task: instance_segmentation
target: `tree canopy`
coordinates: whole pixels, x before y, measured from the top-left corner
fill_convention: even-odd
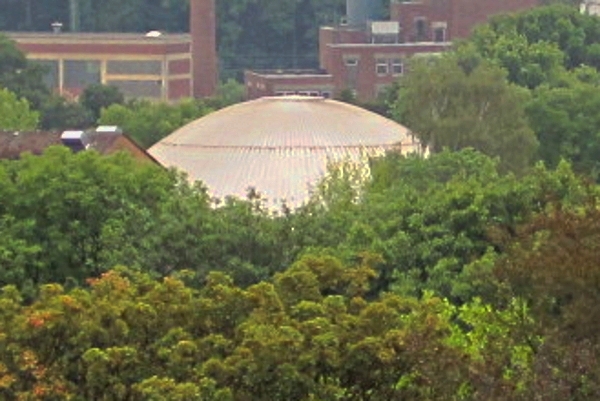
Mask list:
[[[6,89],[0,89],[0,129],[7,130],[32,130],[38,127],[39,114],[36,112],[30,109],[29,104],[26,99],[18,99],[15,94]]]
[[[562,3],[517,13],[495,16],[488,23],[477,27],[469,38],[456,43],[452,53],[426,60],[413,60],[410,64],[410,73],[398,81],[399,91],[393,91],[392,114],[400,122],[408,126],[435,151],[471,146],[489,155],[499,157],[501,167],[515,171],[522,171],[538,159],[552,167],[557,166],[561,159],[568,160],[577,172],[598,180],[597,151],[597,133],[600,127],[594,117],[599,95],[600,76],[596,50],[600,28],[600,21],[597,17],[580,13],[576,8]]]
[[[333,166],[307,203],[296,209],[268,210],[258,191],[249,191],[247,199],[213,199],[202,183],[191,183],[179,173],[120,154],[104,157],[90,150],[74,153],[63,147],[49,148],[42,156],[24,155],[17,161],[0,161],[0,398],[7,400],[296,400],[300,401],[477,400],[594,400],[600,398],[598,312],[599,189],[597,179],[596,112],[599,75],[595,65],[570,65],[572,59],[591,60],[588,44],[578,45],[582,31],[592,39],[598,21],[557,7],[498,18],[451,54],[419,65],[391,91],[398,116],[411,119],[434,151],[429,158],[391,153],[369,161],[370,177],[358,179],[351,166]],[[165,133],[222,103],[189,101],[177,106],[135,102],[109,105],[96,101],[102,123],[123,125],[147,146]],[[2,94],[29,116],[23,96],[3,90]],[[136,18],[133,3],[125,3],[115,16]],[[76,118],[76,113],[57,101],[54,110]],[[25,15],[47,3],[26,1]],[[234,99],[237,87],[229,85],[222,99]],[[528,165],[536,140],[538,161]],[[273,13],[286,11],[284,3],[270,6]],[[238,4],[241,16],[253,4]],[[547,21],[557,36],[542,31]],[[167,7],[170,2],[152,3],[146,7]]]
[[[403,81],[394,110],[396,118],[403,122],[417,135],[423,146],[428,146],[434,153],[446,148],[454,151],[469,147],[474,148],[490,156],[500,158],[502,167],[507,170],[520,171],[529,166],[537,146],[537,141],[533,132],[529,127],[524,105],[528,98],[527,92],[518,87],[507,82],[503,70],[481,62],[473,68],[464,68],[453,54],[430,60],[415,60],[411,65],[410,75]]]

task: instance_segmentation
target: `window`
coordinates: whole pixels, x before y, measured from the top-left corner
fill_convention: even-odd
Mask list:
[[[445,42],[446,40],[446,29],[442,27],[438,27],[440,28],[435,28],[434,33],[434,41],[437,42]]]
[[[395,75],[402,75],[403,73],[403,63],[402,59],[396,58],[394,60],[393,58],[391,63],[392,67],[392,74]]]
[[[354,57],[347,57],[349,58],[345,58],[345,65],[348,66],[357,66],[358,64],[358,58]]]
[[[68,88],[84,88],[93,84],[99,84],[101,80],[100,71],[100,61],[96,60],[64,60],[64,85]]]
[[[43,80],[46,85],[52,89],[58,88],[59,84],[59,80],[58,73],[59,69],[57,60],[31,60],[32,64],[40,65],[43,70]]]
[[[108,74],[119,75],[134,75],[138,74],[159,75],[162,73],[162,65],[161,61],[155,60],[108,60],[106,68]]]
[[[426,22],[425,18],[420,17],[415,19],[415,29],[416,41],[422,41],[426,40],[427,32]]]
[[[377,75],[387,75],[389,72],[388,61],[389,60],[381,58],[377,58],[379,59],[376,59],[376,71]]]

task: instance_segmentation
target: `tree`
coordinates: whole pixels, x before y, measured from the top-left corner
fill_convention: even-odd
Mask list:
[[[49,95],[49,90],[45,85],[43,81],[43,69],[39,66],[33,65],[28,62],[24,54],[16,47],[14,42],[3,35],[0,35],[0,87],[4,87],[13,92],[19,97],[27,99],[33,109],[39,110],[41,105]]]
[[[52,95],[41,105],[41,128],[48,130],[85,129],[89,128],[94,122],[91,112],[80,104],[76,102],[70,101],[59,95]]]
[[[496,274],[508,284],[509,296],[517,296],[527,300],[543,331],[554,336],[559,336],[563,342],[580,341],[590,341],[594,344],[600,344],[598,333],[598,313],[595,307],[598,301],[597,283],[600,279],[600,272],[595,261],[598,256],[598,246],[600,239],[599,213],[594,199],[590,199],[590,203],[582,210],[573,211],[559,205],[520,227],[518,239],[510,247],[509,252],[499,260],[496,269]]]
[[[157,104],[144,101],[133,101],[125,105],[113,104],[107,108],[102,110],[99,123],[103,125],[117,125],[121,127],[143,147],[149,147],[182,126],[212,111],[206,104],[197,100],[189,99],[173,105],[162,103]]]
[[[599,215],[596,197],[590,197],[587,204],[574,210],[558,203],[530,221],[520,226],[517,237],[503,244],[509,251],[495,264],[494,273],[501,283],[503,300],[519,298],[529,307],[533,322],[529,331],[544,340],[539,343],[533,362],[534,374],[532,386],[536,395],[549,400],[559,400],[568,397],[575,399],[594,399],[600,396],[600,378],[597,368],[600,357],[600,338],[598,334],[598,312],[596,306],[599,301],[598,288],[600,273],[597,262],[600,237]]]
[[[0,128],[4,130],[32,130],[38,127],[39,115],[37,112],[30,110],[28,102],[24,99],[18,99],[15,94],[6,89],[0,89]]]
[[[518,78],[519,72],[512,67],[521,66],[526,74],[537,73],[549,74],[554,70],[557,62],[561,60],[565,69],[570,70],[586,65],[600,68],[600,47],[597,43],[600,38],[600,21],[594,16],[580,13],[578,8],[560,4],[545,7],[539,7],[520,13],[502,15],[492,18],[488,25],[484,25],[476,29],[473,35],[469,40],[483,57],[494,62],[498,61],[511,72],[511,77]],[[555,52],[558,48],[562,55]]]
[[[561,159],[570,161],[577,172],[588,175],[595,180],[600,179],[600,146],[598,142],[598,132],[600,132],[600,120],[597,115],[596,111],[600,105],[599,87],[597,82],[588,83],[573,79],[570,84],[560,87],[543,86],[534,91],[534,96],[527,106],[527,112],[532,129],[536,132],[539,139],[540,145],[538,152],[540,159],[550,166],[557,166]]]
[[[113,104],[124,104],[124,97],[117,87],[97,84],[88,87],[84,90],[79,98],[79,103],[90,111],[94,122],[96,122],[100,117],[102,110]]]
[[[13,195],[2,198],[2,231],[12,233],[12,237],[6,239],[6,245],[14,260],[14,267],[21,270],[9,270],[7,266],[3,266],[0,282],[4,284],[22,284],[54,281],[62,283],[80,283],[87,277],[98,275],[117,264],[123,263],[128,260],[131,265],[138,265],[143,257],[143,242],[148,236],[149,220],[173,188],[174,177],[154,165],[137,163],[132,157],[122,154],[105,157],[90,150],[74,154],[66,147],[52,147],[42,156],[24,155],[18,160],[0,166],[0,177],[4,175],[5,193]]]
[[[394,114],[397,120],[410,128],[418,137],[425,146],[429,146],[432,151],[438,152],[445,148],[455,151],[467,147],[472,147],[492,157],[499,157],[502,170],[521,172],[529,166],[537,146],[535,135],[529,127],[523,106],[529,97],[526,91],[507,83],[504,71],[483,61],[473,68],[466,69],[460,65],[458,57],[450,54],[439,58],[426,61],[416,59],[411,66],[411,73],[402,80],[398,99],[394,105]]]

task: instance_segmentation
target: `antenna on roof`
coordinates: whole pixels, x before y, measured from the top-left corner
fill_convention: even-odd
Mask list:
[[[55,33],[60,33],[62,29],[63,25],[64,24],[58,21],[56,21],[51,24],[52,30]]]

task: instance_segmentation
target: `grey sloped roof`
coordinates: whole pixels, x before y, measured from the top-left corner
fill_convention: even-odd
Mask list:
[[[363,159],[365,155],[378,155],[388,150],[415,151],[417,146],[406,128],[390,120],[368,111],[345,103],[321,98],[292,96],[294,97],[268,97],[242,103],[214,112],[179,129],[150,148],[149,153],[165,166],[174,166],[187,172],[192,180],[202,180],[208,187],[210,192],[217,197],[232,195],[244,197],[249,187],[253,187],[275,204],[283,200],[289,205],[296,206],[307,200],[310,187],[322,178],[329,162],[351,159],[355,161]]]

